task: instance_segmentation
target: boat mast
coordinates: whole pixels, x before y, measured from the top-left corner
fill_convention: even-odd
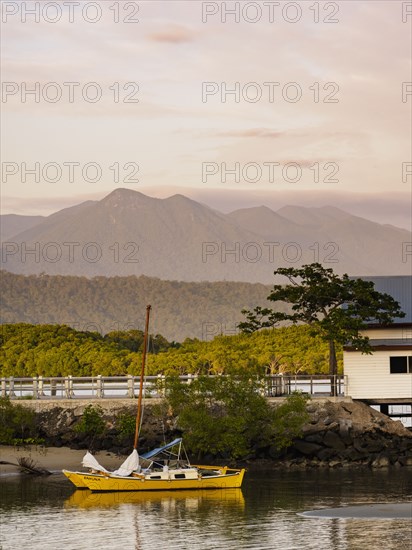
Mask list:
[[[134,445],[133,449],[137,449],[139,434],[139,430],[141,418],[142,399],[143,389],[143,385],[145,369],[146,356],[147,350],[148,334],[151,305],[146,305],[146,317],[144,337],[143,347],[142,366],[140,378],[139,394],[138,401],[138,407],[136,421],[135,434]]]

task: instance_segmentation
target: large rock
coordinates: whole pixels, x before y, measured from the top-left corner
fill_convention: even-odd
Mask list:
[[[363,438],[358,438],[358,443],[357,448],[361,447],[365,451],[371,454],[376,453],[381,451],[388,446],[388,442],[386,437],[380,437],[378,436],[372,437],[369,435],[367,435]]]
[[[312,456],[314,455],[322,449],[322,446],[318,444],[309,442],[302,440],[295,440],[293,444],[293,447],[301,453],[308,456]]]
[[[328,460],[336,456],[336,452],[334,449],[330,448],[324,448],[317,453],[317,458],[322,461],[330,461]]]
[[[353,447],[351,447],[340,453],[342,457],[343,458],[350,461],[358,461],[366,458],[369,456],[367,452],[362,452],[357,450]]]
[[[339,436],[338,434],[332,431],[327,431],[325,435],[323,440],[324,444],[328,447],[330,447],[337,451],[343,451],[347,448],[345,444]]]
[[[307,409],[310,419],[303,429],[303,435],[292,448],[300,456],[306,456],[316,460],[329,467],[338,462],[372,465],[376,467],[386,467],[386,464],[395,464],[399,467],[407,464],[407,458],[412,455],[412,433],[400,423],[392,420],[379,412],[360,402],[320,402],[312,401]]]
[[[390,461],[389,457],[385,456],[381,456],[372,461],[370,465],[374,468],[384,468],[389,466],[390,465]]]

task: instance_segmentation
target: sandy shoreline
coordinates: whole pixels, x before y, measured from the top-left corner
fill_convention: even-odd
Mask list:
[[[64,447],[57,448],[32,445],[23,447],[6,446],[0,445],[0,462],[4,461],[13,463],[17,463],[19,458],[30,458],[38,466],[46,469],[52,472],[60,471],[62,468],[76,470],[82,469],[81,461],[87,451],[83,450],[75,450]],[[97,460],[108,469],[115,469],[123,462],[124,458],[105,451],[102,451],[95,454]],[[19,472],[19,468],[15,466],[0,464],[0,476],[15,472]]]
[[[309,511],[298,514],[303,517],[311,518],[340,519],[405,519],[409,520],[412,519],[412,502],[404,503],[388,503],[348,506],[344,506],[337,508],[333,508]]]

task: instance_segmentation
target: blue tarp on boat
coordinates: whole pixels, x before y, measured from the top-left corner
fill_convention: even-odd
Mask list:
[[[148,459],[150,459],[156,456],[163,451],[168,449],[182,442],[182,438],[178,438],[173,441],[162,447],[156,448],[144,454],[140,454],[141,458]]]

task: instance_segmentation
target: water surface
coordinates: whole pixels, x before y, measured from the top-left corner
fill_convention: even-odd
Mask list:
[[[32,550],[87,550],[91,549],[154,550],[210,549],[291,550],[412,550],[412,519],[338,519],[319,517],[313,518],[303,517],[297,514],[310,510],[383,503],[401,503],[412,502],[412,469],[392,470],[383,471],[322,470],[311,472],[248,472],[242,490],[139,494],[133,493],[93,494],[88,491],[75,491],[63,475],[54,475],[47,478],[29,478],[18,475],[0,478],[0,546],[2,550],[26,548]]]

